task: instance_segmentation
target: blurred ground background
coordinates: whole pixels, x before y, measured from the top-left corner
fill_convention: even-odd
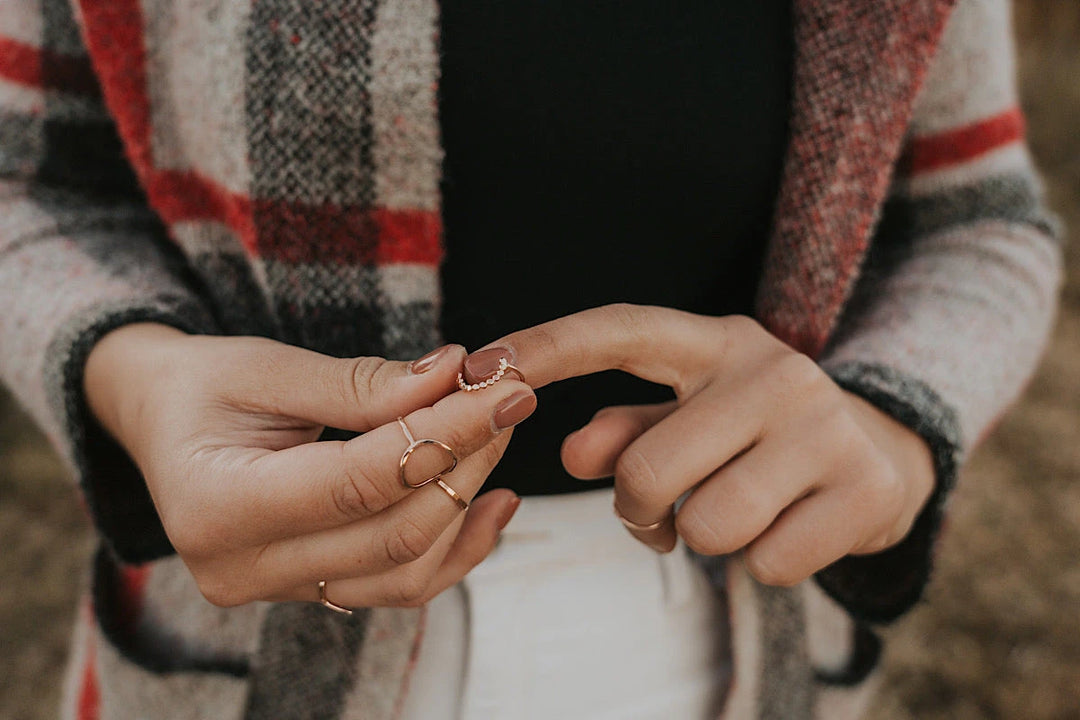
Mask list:
[[[952,504],[950,524],[928,600],[890,632],[886,680],[871,717],[888,720],[989,719],[1061,720],[1080,718],[1080,241],[1068,249],[1068,281],[1054,340],[1041,370],[1024,397],[970,461]],[[55,717],[68,638],[77,596],[92,543],[81,507],[54,456],[6,395],[0,391],[0,720],[42,720]],[[1073,230],[1080,229],[1080,4],[1074,0],[1016,0],[1021,85],[1033,150],[1046,178],[1050,203]]]

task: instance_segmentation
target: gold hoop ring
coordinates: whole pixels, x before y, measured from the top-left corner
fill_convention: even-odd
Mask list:
[[[350,616],[353,615],[353,610],[349,608],[339,605],[329,600],[326,595],[326,581],[318,581],[319,602],[326,607],[338,613]]]
[[[422,487],[430,483],[435,482],[457,503],[462,510],[467,510],[470,504],[440,478],[456,469],[458,459],[452,448],[444,442],[434,439],[424,439],[416,440],[401,416],[400,416],[397,420],[409,443],[400,460],[399,467],[399,477],[404,486],[414,489]],[[450,461],[447,467],[422,481],[418,483],[412,483],[407,479],[406,470],[407,463],[415,450],[424,445],[430,445],[438,447],[447,453]]]
[[[503,357],[499,361],[498,369],[488,378],[477,383],[469,384],[464,381],[463,373],[459,372],[457,378],[458,388],[466,392],[471,392],[480,390],[488,387],[494,384],[503,378],[507,372],[514,372],[518,375],[521,382],[526,382],[525,376],[521,370],[508,362],[507,358]]]
[[[622,523],[627,529],[635,531],[652,531],[660,528],[670,519],[671,515],[667,516],[656,522],[648,524],[641,524],[631,521],[621,514],[616,504],[613,503],[614,514]]]

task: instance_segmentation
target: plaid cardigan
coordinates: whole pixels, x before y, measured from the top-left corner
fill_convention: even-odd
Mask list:
[[[139,320],[164,322],[194,333],[260,334],[334,354],[412,358],[437,344],[440,257],[437,1],[433,0],[185,0],[7,0],[0,9],[0,371],[74,469],[103,542],[94,564],[92,597],[79,621],[65,704],[66,716],[82,718],[394,718],[423,626],[423,609],[371,609],[346,619],[312,604],[257,604],[225,610],[207,604],[172,551],[136,468],[90,419],[81,392],[82,366],[93,343],[113,327]],[[1024,145],[1006,0],[795,0],[796,62],[789,146],[757,304],[757,318],[774,334],[817,359],[840,385],[867,398],[927,438],[936,460],[938,489],[905,542],[878,556],[843,559],[796,589],[757,586],[735,561],[702,559],[728,607],[731,674],[724,718],[840,717],[877,658],[876,636],[862,623],[894,619],[917,600],[927,580],[942,504],[962,458],[1029,378],[1050,330],[1060,278],[1060,252]]]

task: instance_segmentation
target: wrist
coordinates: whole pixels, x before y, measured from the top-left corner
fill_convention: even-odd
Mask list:
[[[150,382],[166,356],[161,351],[164,345],[187,336],[184,332],[170,326],[158,323],[134,323],[114,329],[97,341],[87,358],[83,378],[83,388],[88,407],[94,417],[113,438],[129,451],[136,442],[138,430],[142,424]]]

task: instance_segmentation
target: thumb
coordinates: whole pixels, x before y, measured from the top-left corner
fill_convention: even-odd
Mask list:
[[[259,352],[240,382],[230,383],[229,396],[238,405],[278,415],[304,420],[320,425],[361,432],[383,425],[422,407],[430,406],[456,389],[457,373],[461,370],[466,352],[461,345],[445,345],[411,362],[391,361],[376,357],[336,358],[286,344],[273,342],[260,345]]]

